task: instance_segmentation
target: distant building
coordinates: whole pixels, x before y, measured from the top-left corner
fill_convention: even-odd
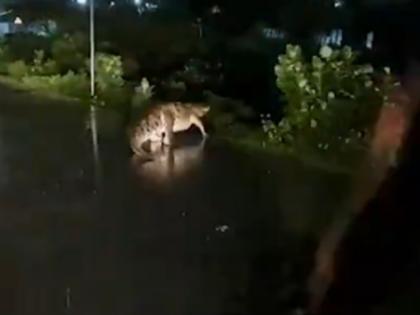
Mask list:
[[[279,39],[284,39],[285,37],[285,33],[276,28],[264,27],[261,31],[263,35],[265,38],[274,40]]]
[[[6,34],[10,33],[10,23],[4,22],[0,22],[0,37],[4,36]]]
[[[341,47],[343,42],[343,30],[341,29],[333,29],[328,33],[319,35],[317,39],[318,39],[318,42],[322,45],[328,45],[332,46]]]
[[[55,31],[57,27],[55,21],[41,21],[29,24],[25,24],[20,17],[18,17],[11,15],[4,15],[0,17],[0,38],[8,34],[11,34],[19,32],[23,32],[32,33],[42,36],[46,36]]]
[[[15,26],[10,16],[6,15],[2,15],[1,17],[0,15],[0,37],[2,37],[7,34],[12,33],[15,31]],[[5,11],[3,11],[0,7],[0,14]]]

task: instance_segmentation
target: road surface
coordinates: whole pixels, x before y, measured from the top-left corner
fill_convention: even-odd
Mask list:
[[[185,143],[148,164],[140,165],[133,161],[124,138],[119,133],[102,135],[100,139],[100,165],[94,165],[89,134],[85,127],[86,111],[79,107],[46,100],[0,87],[0,236],[2,250],[0,254],[0,314],[44,314],[111,315],[139,314],[150,315],[205,315],[298,314],[306,305],[306,284],[311,271],[317,243],[348,194],[350,179],[342,175],[327,174],[292,160],[253,155],[210,141],[201,148],[193,135]],[[100,178],[95,178],[95,168],[100,170]]]

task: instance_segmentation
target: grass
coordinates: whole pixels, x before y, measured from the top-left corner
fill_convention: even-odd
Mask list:
[[[57,93],[52,92],[43,90],[35,90],[28,87],[21,82],[9,76],[0,75],[0,84],[2,84],[13,90],[18,91],[26,92],[35,96],[39,97],[43,97],[53,101],[59,101],[65,103],[79,103],[80,105],[80,100]]]
[[[333,151],[329,154],[316,153],[309,150],[305,153],[290,149],[285,148],[268,142],[264,134],[260,129],[255,128],[253,129],[249,129],[247,132],[240,135],[233,135],[228,133],[220,134],[216,134],[216,139],[224,141],[245,151],[250,153],[255,152],[280,157],[287,157],[297,159],[306,165],[318,168],[331,173],[350,174],[354,172],[355,168],[358,164],[357,162],[340,159]],[[360,152],[361,157],[364,152]]]

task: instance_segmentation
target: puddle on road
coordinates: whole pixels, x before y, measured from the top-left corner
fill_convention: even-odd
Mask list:
[[[83,126],[83,116],[60,111],[37,108],[37,115],[15,113],[11,110],[0,114],[0,170],[1,236],[0,272],[3,280],[0,286],[0,310],[2,314],[134,314],[224,314],[297,314],[306,308],[307,282],[313,267],[318,242],[340,209],[350,190],[350,177],[330,174],[304,166],[293,160],[256,159],[239,151],[210,142],[203,148],[193,144],[171,150],[142,168],[131,159],[125,143],[117,138],[101,139],[100,146],[102,174],[101,188],[95,187],[90,140]]]

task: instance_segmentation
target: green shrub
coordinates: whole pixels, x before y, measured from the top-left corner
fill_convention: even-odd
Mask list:
[[[365,144],[366,136],[385,100],[386,88],[375,83],[373,67],[369,65],[358,65],[356,61],[357,55],[348,47],[341,49],[334,50],[327,46],[322,47],[318,56],[313,56],[312,61],[306,61],[299,46],[288,45],[285,55],[279,56],[279,63],[275,68],[278,88],[283,92],[287,103],[284,113],[284,118],[278,123],[273,122],[270,117],[263,117],[263,129],[269,139],[277,143],[295,146],[301,145],[324,151],[333,148],[340,150],[344,150],[350,146],[357,147]]]
[[[86,99],[89,97],[90,93],[89,87],[90,85],[88,77],[84,74],[79,74],[69,71],[58,80],[58,92],[64,95],[81,99]]]
[[[50,51],[51,44],[51,40],[50,38],[29,33],[18,32],[14,34],[6,36],[5,44],[7,45],[9,52],[10,60],[14,61],[18,60],[22,60],[28,63],[32,61],[33,57],[33,51],[38,50]]]
[[[86,75],[80,74],[76,74],[70,71],[65,75],[58,75],[46,76],[32,75],[23,77],[22,81],[25,86],[31,89],[44,91],[51,92],[63,95],[80,99],[88,98],[89,94],[89,83],[88,79]]]
[[[57,74],[59,73],[57,64],[54,60],[48,59],[50,60],[46,60],[44,64],[42,69],[41,74],[46,75],[50,75]]]
[[[56,88],[56,84],[52,83],[57,79],[58,76],[51,77],[43,76],[28,75],[24,77],[23,77],[22,81],[25,86],[30,89],[35,90],[42,90],[54,92],[57,92]]]
[[[98,53],[96,57],[96,81],[98,89],[101,92],[105,91],[110,88],[116,88],[124,86],[123,73],[123,68],[121,58],[120,56],[113,55],[102,53]]]
[[[98,98],[102,105],[111,106],[119,106],[128,105],[130,101],[130,94],[128,90],[124,85],[123,74],[123,67],[120,55],[119,56],[102,53],[96,55],[96,81]]]
[[[84,35],[69,35],[67,34],[62,37],[54,41],[52,45],[52,55],[53,59],[57,64],[58,69],[61,73],[65,73],[70,70],[74,71],[78,71],[85,66],[84,62],[85,58],[84,55],[86,48],[86,40]]]
[[[8,63],[10,62],[10,55],[8,47],[4,42],[0,42],[0,73],[3,74],[7,74]]]
[[[15,79],[20,80],[27,74],[29,70],[28,67],[24,61],[20,60],[8,64],[7,71],[10,76]]]
[[[33,61],[33,63],[30,69],[30,73],[33,75],[53,75],[58,73],[58,68],[56,62],[53,60],[45,60],[45,52],[42,50],[36,50],[34,54],[35,55]]]

